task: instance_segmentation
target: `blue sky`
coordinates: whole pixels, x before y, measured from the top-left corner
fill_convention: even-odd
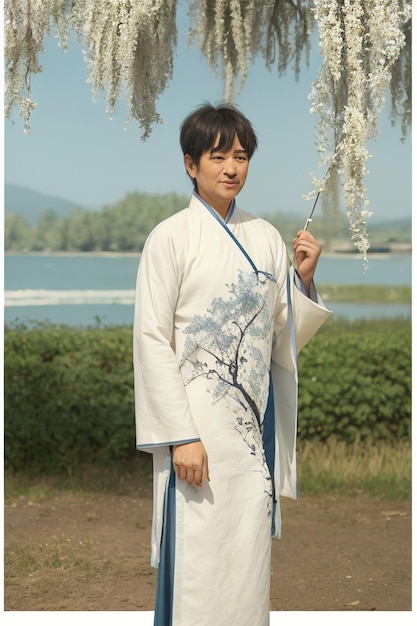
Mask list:
[[[134,120],[125,128],[126,105],[121,103],[115,116],[109,121],[102,94],[93,102],[90,85],[86,83],[88,73],[80,45],[72,38],[67,53],[59,48],[56,39],[46,40],[46,53],[40,56],[43,72],[32,77],[32,99],[39,104],[32,116],[30,135],[24,133],[22,120],[17,109],[5,125],[5,181],[29,187],[46,194],[59,196],[84,206],[98,208],[115,202],[131,191],[162,193],[173,191],[189,195],[192,187],[185,174],[178,139],[180,123],[187,114],[204,101],[216,102],[224,96],[221,77],[213,77],[197,46],[189,48],[186,36],[189,20],[182,1],[178,17],[178,40],[173,79],[156,104],[164,123],[154,127],[150,138],[145,142],[140,141],[141,131]],[[309,112],[308,94],[321,62],[317,50],[312,50],[309,70],[304,67],[298,83],[290,69],[285,77],[278,77],[277,70],[267,71],[261,58],[249,70],[249,77],[241,93],[236,93],[235,102],[253,123],[259,139],[259,148],[252,160],[247,185],[239,197],[239,205],[257,215],[264,215],[276,210],[308,216],[313,203],[304,201],[303,195],[312,189],[311,172],[319,172],[315,141],[317,117]],[[411,216],[411,136],[402,144],[400,127],[389,125],[389,98],[382,116],[379,139],[368,146],[373,157],[368,163],[370,172],[366,179],[370,208],[376,219]]]

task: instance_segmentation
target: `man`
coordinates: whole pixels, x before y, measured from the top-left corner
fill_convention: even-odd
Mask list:
[[[330,315],[317,294],[312,280],[322,247],[307,230],[299,231],[293,243],[296,271],[290,265],[286,248],[278,231],[270,224],[237,208],[235,199],[245,183],[251,158],[258,144],[251,123],[235,107],[225,104],[215,107],[204,104],[186,118],[181,127],[180,141],[187,173],[195,186],[189,207],[159,224],[149,236],[142,254],[137,278],[134,337],[137,448],[154,453],[154,512],[152,542],[152,565],[159,566],[155,615],[155,626],[247,626],[269,625],[269,591],[271,536],[280,537],[279,495],[297,498],[295,457],[297,390],[296,354]]]

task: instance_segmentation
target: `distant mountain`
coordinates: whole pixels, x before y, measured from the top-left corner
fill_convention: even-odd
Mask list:
[[[26,218],[30,225],[35,225],[42,212],[47,209],[53,209],[60,218],[66,215],[72,207],[85,208],[74,202],[69,201],[62,198],[46,195],[32,189],[18,185],[6,183],[4,191],[4,211],[6,215],[11,213],[18,214]]]

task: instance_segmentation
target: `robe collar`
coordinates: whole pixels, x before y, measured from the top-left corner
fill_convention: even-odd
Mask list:
[[[198,200],[220,221],[220,220],[227,224],[231,219],[235,211],[236,205],[236,201],[234,198],[232,201],[225,219],[224,220],[216,210],[208,203],[194,190],[192,195]]]

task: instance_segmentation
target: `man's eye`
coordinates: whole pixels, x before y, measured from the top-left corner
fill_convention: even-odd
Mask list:
[[[223,159],[225,158],[220,155],[214,155],[210,158],[213,160],[220,161],[225,160]]]
[[[235,157],[238,162],[245,162],[247,159],[247,157],[245,156],[237,156]]]

